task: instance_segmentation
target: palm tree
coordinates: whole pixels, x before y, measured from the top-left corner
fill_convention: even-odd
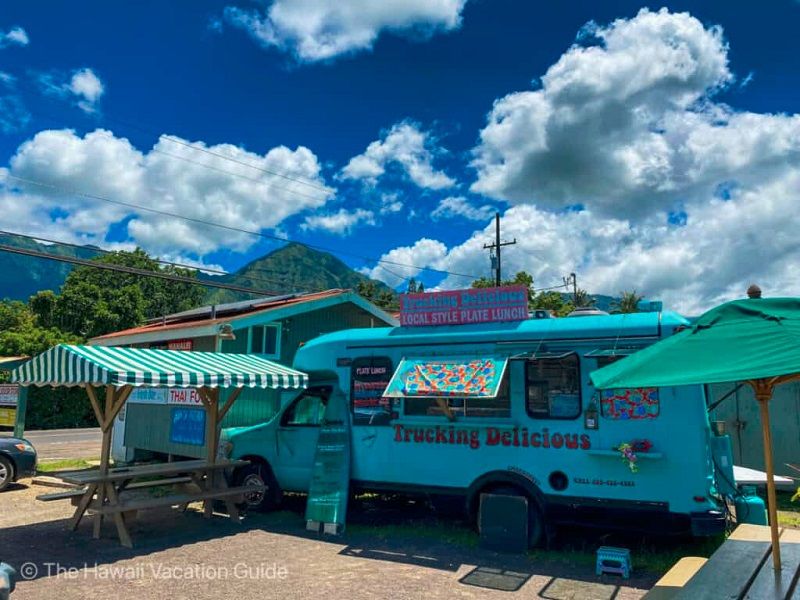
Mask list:
[[[612,313],[634,313],[639,312],[638,306],[644,296],[637,294],[636,290],[620,292],[620,297],[611,303],[611,309]]]
[[[590,295],[586,290],[582,289],[577,289],[574,298],[574,302],[575,308],[588,308],[592,307],[596,305],[596,298]]]

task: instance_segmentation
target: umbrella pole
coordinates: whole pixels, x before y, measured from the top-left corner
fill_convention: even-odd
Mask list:
[[[769,402],[772,396],[772,386],[759,382],[755,390],[757,400],[759,405],[764,446],[764,453],[767,478],[768,513],[771,532],[773,563],[775,571],[780,571],[781,563],[776,504],[776,495],[774,477],[774,467],[769,408]]]

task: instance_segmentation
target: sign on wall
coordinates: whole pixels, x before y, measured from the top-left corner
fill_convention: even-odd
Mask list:
[[[205,443],[205,438],[206,412],[195,408],[179,407],[171,408],[170,442],[174,443],[187,444],[201,446]]]
[[[164,404],[177,405],[202,406],[202,402],[200,397],[196,388],[154,388],[140,387],[133,390],[128,400],[129,403],[150,404]]]
[[[481,288],[428,293],[406,294],[400,295],[400,324],[407,327],[469,324],[526,320],[528,316],[528,289],[524,286],[507,286],[509,287]]]
[[[19,392],[19,386],[16,384],[4,384],[0,386],[0,407],[11,407],[16,408],[18,404]]]
[[[168,350],[179,351],[193,351],[193,339],[181,339],[179,340],[173,340],[168,342],[167,347]]]

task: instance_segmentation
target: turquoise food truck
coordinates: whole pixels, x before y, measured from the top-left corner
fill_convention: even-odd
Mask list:
[[[310,375],[311,387],[294,397],[287,397],[277,415],[268,422],[225,431],[225,450],[231,457],[249,459],[253,463],[235,475],[240,483],[265,483],[269,491],[249,498],[254,508],[274,508],[283,491],[308,492],[317,442],[326,404],[333,398],[348,404],[350,419],[350,490],[428,494],[433,498],[459,498],[469,516],[476,516],[482,492],[521,495],[528,499],[530,543],[535,544],[557,523],[576,522],[709,535],[725,529],[725,510],[720,491],[732,488],[732,460],[728,438],[711,431],[703,387],[595,391],[588,373],[672,334],[689,322],[673,312],[562,318],[534,318],[514,322],[438,326],[353,329],[320,336],[299,348],[292,366]]]

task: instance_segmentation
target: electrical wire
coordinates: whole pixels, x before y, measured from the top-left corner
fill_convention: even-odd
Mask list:
[[[0,251],[89,267],[135,275],[162,279],[180,283],[184,283],[206,287],[211,287],[244,293],[260,296],[272,296],[278,295],[282,293],[271,290],[263,290],[245,287],[182,276],[124,266],[105,263],[73,257],[59,256],[37,251],[0,244]]]
[[[56,240],[37,236],[33,236],[5,230],[0,230],[0,235],[14,236],[38,242],[43,242],[56,245],[105,254],[113,254],[114,251],[105,249],[95,246],[84,245]],[[153,261],[163,265],[184,269],[223,276],[229,276],[233,273],[208,267],[202,267],[150,257]],[[272,284],[283,285],[286,283],[279,280],[262,277],[255,277],[247,275],[247,279],[254,281],[259,281]],[[293,290],[293,293],[323,291],[327,288],[316,288],[318,289]]]
[[[259,237],[289,243],[295,243],[313,249],[331,253],[349,256],[370,262],[392,265],[472,279],[479,278],[473,275],[448,271],[431,267],[424,267],[381,258],[380,259],[309,243],[295,241],[288,237],[216,223],[197,218],[157,209],[133,203],[106,197],[35,180],[7,173],[4,177],[17,181],[70,195],[96,200],[164,216],[179,219],[196,224]]]

